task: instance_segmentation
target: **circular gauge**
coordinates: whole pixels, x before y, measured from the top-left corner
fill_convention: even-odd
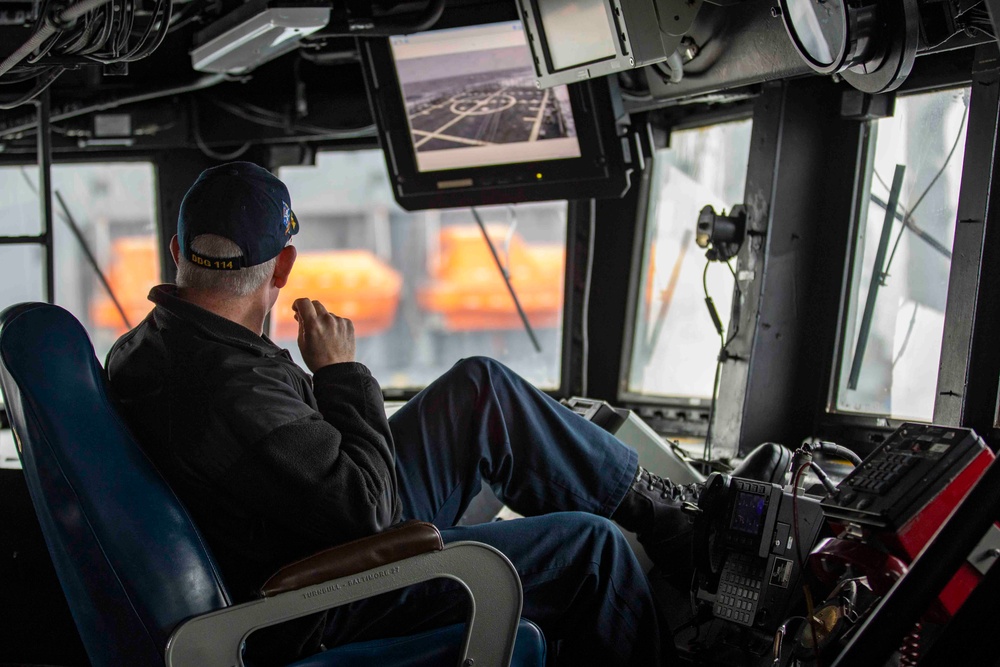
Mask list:
[[[842,72],[845,81],[854,88],[870,94],[879,94],[891,91],[899,87],[912,70],[919,41],[919,13],[917,0],[894,0],[884,4],[885,17],[883,21],[887,28],[878,34],[879,44],[869,50],[878,52],[879,56],[855,60],[852,67]]]
[[[850,0],[780,0],[782,18],[787,32],[801,58],[816,72],[824,74],[838,73],[848,68],[877,59],[878,46],[872,38],[877,21],[878,5],[870,0],[862,0],[848,4]]]
[[[843,0],[782,0],[782,13],[789,33],[803,58],[815,66],[822,68],[836,67],[842,58],[847,45],[848,27],[848,12]]]
[[[918,21],[917,0],[780,0],[781,16],[787,32],[798,54],[815,71],[822,74],[841,74],[850,85],[860,90],[874,94],[890,91],[899,86],[912,68],[918,40]]]

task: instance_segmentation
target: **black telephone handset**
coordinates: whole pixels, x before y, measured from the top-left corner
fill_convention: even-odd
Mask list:
[[[699,503],[701,511],[695,523],[696,598],[711,605],[714,617],[743,626],[773,631],[784,617],[788,608],[798,597],[799,569],[793,549],[798,548],[794,541],[792,496],[777,485],[715,473],[709,477]],[[803,552],[807,554],[823,523],[823,516],[817,499],[801,495],[797,498],[800,538],[805,544]]]
[[[708,576],[706,583],[713,593],[718,580],[712,581],[713,577],[720,572],[723,564],[724,551],[716,546],[721,534],[721,523],[718,519],[724,514],[722,506],[725,502],[731,480],[731,476],[721,473],[713,473],[707,480],[698,504],[701,512],[695,522],[693,538],[696,571]]]

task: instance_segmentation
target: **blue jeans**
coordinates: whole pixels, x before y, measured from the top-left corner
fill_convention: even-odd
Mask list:
[[[619,505],[637,469],[637,454],[605,431],[560,405],[501,364],[483,357],[463,360],[389,418],[397,453],[396,466],[404,518],[433,522],[440,529],[445,542],[476,540],[496,547],[510,559],[520,575],[524,593],[523,616],[537,623],[558,652],[557,664],[660,665],[660,629],[648,580],[617,526],[607,519]],[[465,619],[464,593],[448,580],[439,580],[332,610],[327,627],[327,643],[366,639],[382,635],[414,632]],[[471,526],[454,526],[485,479],[500,500],[526,518]]]

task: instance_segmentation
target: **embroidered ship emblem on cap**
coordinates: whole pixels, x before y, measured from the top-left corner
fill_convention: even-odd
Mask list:
[[[283,222],[286,235],[293,231],[295,223],[294,217],[288,204],[282,201],[283,207]]]

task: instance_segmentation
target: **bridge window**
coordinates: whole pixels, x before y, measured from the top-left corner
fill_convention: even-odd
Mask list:
[[[116,338],[127,330],[125,319],[134,326],[153,308],[146,298],[150,287],[160,281],[160,263],[156,245],[154,178],[151,163],[108,163],[64,164],[52,167],[55,302],[71,311],[86,327],[102,360]],[[46,299],[44,240],[38,237],[42,230],[38,188],[38,169],[33,166],[0,167],[0,188],[6,194],[0,205],[0,231],[5,243],[0,248],[0,302],[3,307],[22,301]],[[109,287],[125,313],[124,319],[109,293]],[[88,258],[88,252],[96,260],[100,276]]]
[[[56,303],[70,310],[88,329],[99,359],[103,360],[114,341],[122,334],[139,323],[153,307],[147,297],[151,287],[162,281],[158,243],[154,170],[151,163],[91,163],[54,166],[52,180],[53,193],[59,192],[65,202],[68,213],[77,224],[107,283],[102,282],[69,224],[57,198],[54,204],[55,228]]]
[[[968,118],[969,89],[956,89],[898,98],[894,116],[873,123],[874,160],[864,175],[861,191],[868,193],[860,205],[842,339],[835,404],[836,410],[927,421],[932,419],[942,341],[944,318]],[[895,183],[898,194],[894,215],[888,215]]]
[[[724,323],[728,322],[734,287],[733,275],[724,264],[714,263],[707,268],[704,253],[694,242],[694,232],[700,209],[709,203],[719,212],[742,202],[749,156],[751,120],[743,120],[670,133],[670,146],[656,151],[641,274],[644,278],[639,290],[627,386],[628,394],[648,396],[679,397],[699,403],[710,401],[717,358],[721,343],[705,305],[706,286]]]
[[[288,286],[282,291],[271,317],[271,338],[297,356],[297,325],[292,316],[291,303],[302,295],[322,301],[332,312],[354,320],[358,360],[369,366],[387,392],[423,387],[463,357],[487,355],[506,363],[538,386],[553,389],[560,385],[560,371],[567,203],[560,202],[477,208],[541,348],[537,352],[470,208],[407,213],[394,202],[381,150],[320,153],[315,167],[285,167],[279,175],[288,186],[302,231],[292,240],[300,252]]]
[[[62,164],[52,167],[55,302],[73,313],[85,325],[101,361],[113,343],[128,327],[108,291],[113,292],[130,325],[135,326],[153,307],[146,297],[150,288],[160,281],[160,264],[157,243],[153,164],[138,162],[111,163]],[[0,190],[5,194],[0,202],[0,309],[19,302],[47,300],[46,271],[46,250],[38,194],[38,169],[33,165],[0,167]],[[8,431],[0,432],[0,466],[19,466]],[[107,286],[88,258],[88,252],[94,257]],[[70,221],[79,229],[79,239]]]

